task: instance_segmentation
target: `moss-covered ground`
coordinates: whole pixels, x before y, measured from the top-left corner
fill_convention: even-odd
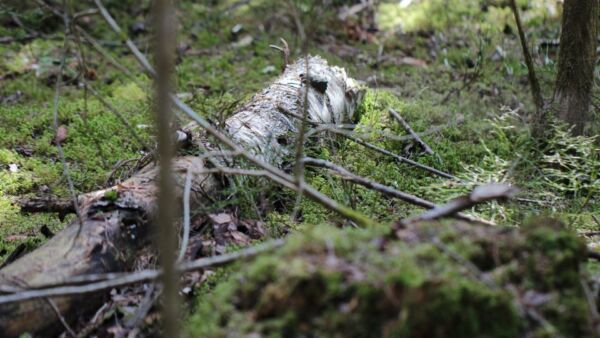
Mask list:
[[[402,241],[390,240],[389,230],[378,229],[345,231],[326,226],[310,227],[300,235],[294,235],[280,252],[258,258],[249,266],[220,284],[209,294],[204,294],[195,314],[189,320],[188,337],[517,337],[596,337],[590,310],[582,284],[587,278],[581,267],[586,258],[585,242],[555,221],[546,219],[527,224],[518,229],[486,228],[451,222],[412,225],[395,233]]]
[[[276,76],[284,63],[281,54],[268,46],[284,38],[290,43],[292,59],[308,51],[347,68],[350,75],[364,81],[369,88],[357,114],[358,131],[386,149],[461,177],[465,183],[439,178],[330,134],[314,135],[306,151],[309,156],[327,159],[371,179],[439,203],[468,192],[474,184],[493,181],[510,183],[522,188],[521,199],[508,204],[488,203],[469,211],[504,226],[517,227],[532,216],[543,214],[560,219],[573,231],[599,230],[600,198],[600,152],[597,138],[571,138],[563,126],[555,123],[549,139],[541,143],[531,140],[527,117],[533,110],[524,66],[511,11],[499,1],[450,0],[412,1],[383,1],[378,11],[379,33],[361,32],[367,41],[356,40],[351,28],[364,19],[342,23],[333,12],[306,0],[284,2],[263,0],[250,2],[222,1],[203,2],[181,1],[179,7],[178,61],[175,78],[178,93],[194,108],[217,124],[233,112],[238,103],[245,100]],[[60,19],[40,8],[9,2],[0,4],[0,35],[23,39],[0,44],[0,234],[0,262],[22,243],[31,250],[45,241],[39,229],[44,225],[57,232],[66,223],[53,214],[22,214],[14,202],[18,197],[49,194],[68,198],[67,183],[53,138],[54,87],[62,54],[63,30]],[[136,133],[143,142],[153,148],[152,83],[98,15],[81,18],[81,25],[117,63],[131,71],[126,74],[75,34],[71,34],[58,109],[59,124],[66,126],[68,133],[63,145],[70,175],[78,193],[105,187],[124,175],[145,150],[131,133]],[[316,224],[345,225],[345,221],[311,201],[302,200],[298,220],[290,220],[296,198],[293,193],[261,181],[247,179],[232,198],[214,208],[238,207],[244,217],[265,219],[275,235],[289,228],[302,232]],[[419,212],[416,207],[345,182],[328,173],[307,168],[307,180],[319,190],[385,224]],[[558,38],[560,9],[552,1],[519,1],[544,95],[551,98],[558,49],[539,45],[542,40]],[[381,259],[354,243],[335,245],[336,255],[348,254],[349,259],[360,259],[361,252],[381,270],[387,263],[399,289],[390,292],[403,292],[403,288],[444,295],[448,290],[436,288],[425,267],[398,269],[399,260]],[[526,329],[505,291],[486,289],[459,271],[443,270],[458,277],[451,288],[464,290],[465,299],[501,312],[516,333]],[[150,51],[149,2],[105,1],[108,8],[143,51]],[[387,114],[388,107],[396,109],[435,151],[434,155],[423,154],[417,144],[381,138],[377,131],[404,136],[406,132]],[[346,294],[349,287],[364,290],[360,297],[380,297],[381,290],[346,284],[344,273],[324,270],[325,278],[336,277],[334,295]],[[83,86],[84,80],[128,120],[129,128]],[[405,244],[391,245],[413,263],[429,251],[410,253]],[[479,318],[464,320],[464,332],[477,334]],[[298,38],[295,15],[305,24],[306,44]],[[333,317],[315,325],[324,329],[345,324]],[[285,278],[300,278],[291,271],[281,279],[265,278],[265,283],[285,283]],[[382,304],[385,313],[386,307],[413,306],[417,300],[402,300],[407,303]],[[275,264],[273,257],[259,260],[254,269]],[[298,257],[299,273],[310,263],[309,257]],[[190,331],[201,330],[199,317],[192,317]],[[334,231],[332,241],[344,242],[345,232]],[[72,12],[86,10],[85,4],[72,2]],[[297,318],[278,318],[277,324],[303,321]],[[413,316],[428,315],[440,309],[433,307]],[[325,230],[314,230],[305,236],[327,235]],[[390,322],[389,330],[403,330],[397,322]],[[358,305],[346,304],[343,297],[332,303],[349,307]],[[591,273],[600,273],[600,266],[588,264]],[[265,316],[279,309],[260,309]],[[348,233],[354,240],[368,235]],[[198,311],[206,311],[206,303],[199,302]],[[221,304],[224,313],[235,304]],[[267,293],[252,296],[285,297]],[[242,30],[234,34],[232,30],[238,23]],[[437,263],[451,264],[446,256]],[[368,283],[385,283],[374,277]],[[241,320],[233,316],[227,325]],[[33,32],[42,36],[28,39]],[[280,255],[290,255],[297,247]]]

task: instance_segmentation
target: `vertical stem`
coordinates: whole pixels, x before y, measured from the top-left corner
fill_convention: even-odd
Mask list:
[[[171,338],[178,337],[179,333],[178,323],[179,319],[178,310],[179,303],[178,294],[178,274],[175,268],[176,234],[173,227],[174,213],[174,193],[173,188],[174,184],[171,172],[171,162],[174,150],[171,138],[170,126],[172,119],[171,103],[169,94],[171,87],[171,77],[174,61],[174,33],[175,27],[172,0],[156,0],[154,9],[155,29],[155,60],[156,78],[155,82],[156,90],[156,119],[158,135],[159,173],[157,241],[160,263],[164,272],[160,278],[163,286],[162,299],[162,310],[163,336]]]
[[[302,109],[303,109],[301,122],[298,136],[296,142],[296,148],[294,172],[296,184],[298,188],[296,201],[293,213],[291,219],[295,221],[300,210],[303,192],[304,174],[304,165],[302,161],[304,150],[304,145],[306,132],[308,121],[308,93],[310,82],[310,77],[309,58],[308,54],[305,54],[305,82],[303,86],[304,87]]]
[[[531,55],[527,46],[527,43],[524,31],[522,25],[520,15],[516,4],[516,0],[511,0],[510,3],[515,19],[518,31],[523,54],[524,58],[528,71],[528,76],[534,103],[536,107],[537,113],[536,119],[541,118],[540,114],[543,114],[543,100],[539,83],[536,75],[534,66]]]

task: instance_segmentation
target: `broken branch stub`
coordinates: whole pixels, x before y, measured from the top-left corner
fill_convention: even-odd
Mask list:
[[[140,249],[149,245],[149,227],[156,214],[156,201],[158,169],[152,162],[122,183],[108,189],[85,194],[79,197],[82,220],[81,234],[76,236],[80,221],[73,222],[42,246],[0,270],[0,290],[27,290],[42,285],[64,283],[77,276],[130,270]],[[353,116],[355,108],[362,97],[362,91],[358,84],[346,75],[344,69],[328,65],[325,60],[317,56],[311,56],[288,66],[283,74],[258,94],[224,123],[232,141],[274,167],[281,167],[284,157],[292,151],[293,139],[298,129],[298,122],[289,120],[277,107],[282,106],[295,113],[300,113],[303,91],[308,87],[308,117],[315,122],[336,123],[346,122]],[[35,299],[22,302],[0,305],[0,337],[15,337],[24,332],[50,335],[59,331],[62,327],[59,319],[44,299]],[[172,164],[176,199],[181,206],[186,173],[189,169],[193,175],[189,207],[193,209],[210,202],[202,196],[217,195],[221,188],[218,178],[214,174],[206,172],[205,158],[198,156],[181,156],[175,158]],[[72,295],[50,298],[67,321],[72,321],[79,315],[93,310],[102,300],[103,293],[92,295]],[[305,79],[306,59],[310,70],[309,77]],[[105,194],[110,190],[116,193]]]

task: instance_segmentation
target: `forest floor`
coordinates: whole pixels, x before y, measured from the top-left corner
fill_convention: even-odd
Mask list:
[[[369,31],[365,13],[341,20],[334,11],[311,7],[300,1],[297,8],[278,1],[241,2],[225,1],[216,6],[183,1],[179,3],[178,63],[176,69],[177,95],[218,125],[241,104],[279,74],[285,61],[280,53],[269,46],[285,39],[290,45],[292,59],[303,56],[303,50],[325,57],[330,64],[345,67],[351,77],[364,81],[368,89],[357,114],[358,133],[390,151],[456,175],[461,181],[444,179],[325,133],[313,135],[306,151],[310,156],[330,160],[360,175],[440,204],[469,191],[478,183],[505,182],[521,188],[519,199],[503,204],[494,202],[476,207],[469,212],[504,226],[517,227],[533,216],[546,215],[559,219],[579,234],[600,230],[600,152],[597,138],[571,137],[562,125],[554,124],[550,138],[541,144],[533,141],[526,121],[533,110],[528,83],[512,13],[508,7],[480,5],[480,1],[455,1],[449,10],[444,0],[417,1],[400,10],[397,4],[383,2],[378,12],[379,31]],[[44,9],[1,7],[0,50],[0,159],[0,263],[16,251],[30,252],[65,225],[72,215],[60,216],[54,213],[21,213],[15,201],[21,197],[50,195],[68,198],[70,193],[54,140],[55,130],[53,125],[55,86],[63,53],[63,28],[61,20]],[[68,131],[63,146],[71,180],[77,194],[110,186],[134,171],[136,160],[146,153],[141,143],[154,147],[152,109],[152,83],[99,15],[81,17],[80,25],[120,65],[130,70],[127,74],[85,42],[84,34],[74,31],[67,50],[58,110],[58,124]],[[298,221],[291,220],[296,194],[258,180],[248,180],[220,204],[196,213],[227,213],[244,220],[261,220],[273,236],[323,223],[343,225],[347,222],[311,201],[301,200]],[[366,214],[384,224],[418,213],[420,209],[344,182],[326,172],[307,169],[307,181],[325,194]],[[545,1],[531,1],[522,14],[545,98],[551,99],[557,60],[557,46],[542,42],[558,39],[560,28],[559,13]],[[107,0],[107,7],[143,51],[151,51],[148,6]],[[391,140],[380,134],[406,135],[406,131],[387,113],[390,107],[399,112],[435,153],[427,154],[416,143]],[[126,118],[129,128],[94,95],[98,94]],[[600,248],[598,237],[587,236],[588,245]],[[590,272],[600,274],[600,265],[589,263]],[[82,88],[85,81],[94,91]],[[298,38],[301,29],[307,39]]]

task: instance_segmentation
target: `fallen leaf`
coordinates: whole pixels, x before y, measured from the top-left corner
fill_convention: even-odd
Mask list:
[[[7,242],[12,242],[25,240],[30,237],[26,235],[10,235],[12,236],[7,236],[4,240]]]
[[[470,199],[475,202],[486,201],[491,199],[502,198],[509,198],[515,195],[518,191],[518,189],[504,184],[492,183],[476,187],[470,194]]]
[[[68,131],[66,126],[64,125],[60,125],[57,130],[56,133],[55,137],[52,142],[52,144],[57,145],[61,143],[66,139],[68,135]]]
[[[213,214],[209,215],[210,220],[215,224],[219,225],[228,223],[232,222],[232,218],[230,214],[225,213],[221,213],[219,214]]]
[[[241,38],[240,39],[239,41],[232,43],[232,47],[237,48],[241,48],[249,46],[253,41],[253,37],[249,35],[246,35]]]
[[[427,65],[426,61],[419,59],[411,57],[402,57],[399,61],[400,64],[408,65],[416,67],[426,67]]]

